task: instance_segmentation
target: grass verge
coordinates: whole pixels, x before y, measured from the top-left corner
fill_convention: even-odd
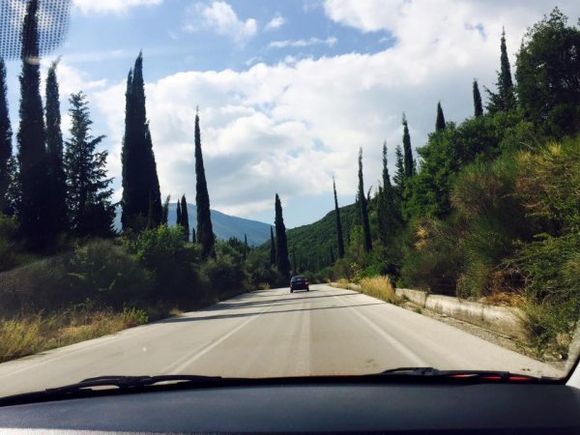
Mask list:
[[[401,304],[401,299],[396,294],[394,287],[387,276],[376,276],[374,277],[361,279],[359,283],[361,292],[365,294],[392,304]]]
[[[85,309],[77,310],[70,310],[60,313],[46,316],[41,313],[30,315],[24,315],[11,319],[0,319],[0,362],[6,361],[47,350],[114,333],[124,329],[143,324],[149,322],[149,314],[143,310],[129,307],[121,312],[114,312],[110,310],[100,310],[91,312]]]

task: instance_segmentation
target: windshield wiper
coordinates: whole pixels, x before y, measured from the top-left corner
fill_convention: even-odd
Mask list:
[[[442,370],[431,367],[402,367],[383,371],[372,376],[413,377],[426,378],[449,379],[458,379],[480,381],[526,382],[546,380],[551,378],[538,377],[522,374],[516,374],[506,371],[467,370]]]
[[[182,375],[160,375],[156,376],[102,376],[85,379],[77,383],[54,388],[0,398],[0,406],[8,404],[24,403],[33,401],[56,400],[92,395],[99,392],[110,393],[116,390],[124,392],[136,392],[157,385],[178,385],[186,387],[205,387],[219,385],[224,381],[224,378],[218,376]]]

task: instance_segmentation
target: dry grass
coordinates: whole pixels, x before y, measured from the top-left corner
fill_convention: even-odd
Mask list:
[[[480,299],[479,302],[490,305],[504,306],[513,307],[519,307],[523,306],[525,302],[525,298],[521,294],[517,293],[509,292],[495,292],[495,293]]]
[[[370,278],[364,278],[360,280],[360,291],[363,293],[390,303],[398,304],[402,301],[396,294],[395,289],[387,276],[377,276]]]
[[[338,288],[344,289],[348,289],[349,287],[349,281],[343,278],[340,279],[334,283],[334,286]]]
[[[117,332],[121,330],[146,323],[148,319],[147,313],[142,310],[131,308],[118,313],[107,310],[91,312],[85,311],[69,311],[48,316],[44,316],[40,314],[29,315],[7,320],[0,320],[0,362],[6,361],[50,349],[63,346]]]

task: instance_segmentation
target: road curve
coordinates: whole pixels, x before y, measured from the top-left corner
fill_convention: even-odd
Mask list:
[[[101,375],[146,375],[183,373],[235,377],[258,377],[373,373],[392,368],[411,366],[431,366],[443,369],[470,369],[499,370],[556,376],[563,375],[552,367],[493,344],[441,322],[352,291],[333,288],[325,285],[314,285],[309,292],[290,293],[287,289],[264,290],[244,294],[204,309],[173,318],[13,361],[0,364],[0,396],[58,386]]]

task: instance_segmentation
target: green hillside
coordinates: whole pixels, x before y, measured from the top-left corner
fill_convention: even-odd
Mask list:
[[[316,271],[332,264],[332,260],[336,257],[337,246],[336,223],[336,212],[333,210],[327,214],[321,219],[311,224],[305,225],[291,229],[287,231],[289,252],[291,257],[292,266],[296,260],[299,271]],[[357,222],[358,216],[358,211],[354,203],[340,208],[340,214],[342,223],[343,233],[347,243],[353,225]]]

